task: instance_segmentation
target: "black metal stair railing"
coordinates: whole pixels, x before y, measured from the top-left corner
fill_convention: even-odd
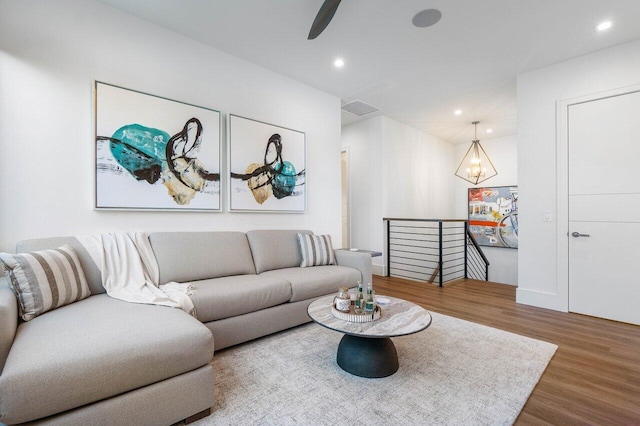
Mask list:
[[[483,252],[468,228],[468,223],[465,223],[466,233],[467,238],[465,255],[466,271],[465,278],[470,278],[488,281],[488,268],[490,263]]]
[[[463,220],[416,219],[396,218],[383,218],[386,229],[386,275],[423,281],[432,283],[437,281],[439,286],[446,282],[462,278],[470,278],[488,281],[488,270],[489,262],[468,229],[468,222]]]

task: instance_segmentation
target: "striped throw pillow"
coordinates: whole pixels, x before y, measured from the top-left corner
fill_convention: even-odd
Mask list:
[[[335,258],[330,235],[316,235],[302,234],[298,233],[297,235],[302,257],[301,267],[328,265],[335,264]]]
[[[55,249],[45,250],[18,254],[0,253],[0,262],[18,299],[22,318],[28,321],[43,313],[88,297],[90,292],[85,276],[76,253],[71,246],[65,245]]]

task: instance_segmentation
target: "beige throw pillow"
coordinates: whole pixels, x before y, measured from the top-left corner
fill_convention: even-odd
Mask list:
[[[85,276],[76,253],[71,246],[65,245],[55,249],[45,250],[18,254],[0,253],[0,262],[18,299],[22,318],[28,321],[43,313],[88,297],[90,292]]]
[[[302,257],[301,267],[328,265],[335,264],[334,249],[333,251],[330,235],[316,235],[302,234],[298,233],[297,235]]]

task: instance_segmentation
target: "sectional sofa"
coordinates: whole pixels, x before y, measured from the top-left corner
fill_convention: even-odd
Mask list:
[[[214,401],[214,382],[212,362],[214,351],[308,322],[307,306],[318,297],[335,292],[341,286],[354,286],[359,280],[371,282],[371,260],[368,254],[337,250],[335,254],[337,264],[302,268],[297,232],[311,235],[310,231],[280,230],[258,230],[246,232],[178,232],[149,234],[149,239],[160,269],[160,284],[172,281],[190,283],[197,289],[192,299],[197,311],[197,319],[178,309],[159,306],[128,303],[107,296],[102,285],[100,271],[82,244],[74,237],[48,238],[19,242],[16,252],[29,252],[69,245],[76,251],[91,292],[90,297],[45,313],[27,322],[20,321],[16,298],[8,287],[4,276],[0,280],[0,422],[11,424],[98,425],[170,425],[182,420],[189,421],[209,413]]]

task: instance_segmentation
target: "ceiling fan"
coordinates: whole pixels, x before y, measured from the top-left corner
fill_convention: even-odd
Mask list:
[[[308,36],[308,40],[314,39],[321,34],[331,21],[341,1],[342,0],[325,0],[320,9],[312,25]]]

